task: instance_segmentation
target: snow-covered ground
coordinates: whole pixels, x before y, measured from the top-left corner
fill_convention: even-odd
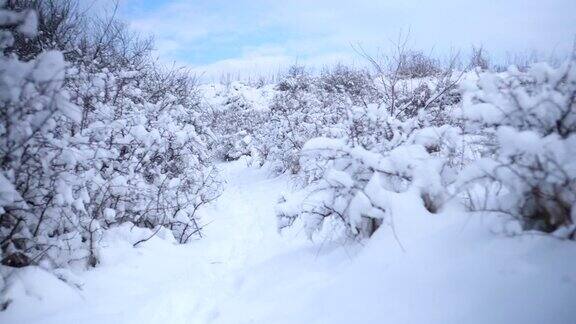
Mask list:
[[[102,251],[102,264],[96,269],[75,274],[61,273],[67,284],[38,268],[30,267],[18,274],[19,279],[10,292],[15,299],[6,312],[0,312],[0,323],[55,323],[324,323],[574,323],[576,316],[576,244],[540,235],[508,236],[496,233],[493,220],[477,216],[463,216],[463,212],[451,211],[433,215],[399,197],[395,202],[394,229],[384,226],[363,246],[308,241],[298,229],[281,235],[277,234],[274,207],[281,194],[291,188],[289,176],[273,177],[264,169],[246,167],[245,160],[221,165],[227,184],[224,194],[204,212],[205,229],[204,238],[186,245],[176,245],[160,238],[154,238],[134,249],[125,237],[128,228],[119,229],[106,237],[107,248]]]

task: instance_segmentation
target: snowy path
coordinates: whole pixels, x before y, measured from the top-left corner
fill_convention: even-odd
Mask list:
[[[325,246],[317,246],[310,243],[303,233],[285,233],[281,237],[277,232],[274,208],[282,192],[290,190],[291,185],[288,177],[270,178],[267,171],[243,167],[239,162],[224,166],[223,173],[228,182],[225,192],[209,212],[215,217],[215,224],[206,233],[206,240],[211,241],[215,249],[210,255],[217,255],[220,266],[220,277],[213,287],[219,293],[211,300],[205,322],[222,323],[275,323],[279,318],[290,318],[283,315],[294,311],[287,306],[293,304],[287,299],[298,298],[299,291],[328,283],[331,276],[338,272],[333,266],[344,263],[350,263],[351,259],[346,255],[347,249],[333,251],[333,257],[330,249]]]
[[[66,286],[39,270],[32,269],[22,275],[24,288],[29,296],[24,296],[10,307],[8,311],[0,314],[0,322],[5,323],[185,323],[207,323],[214,322],[241,323],[241,313],[235,313],[229,318],[225,312],[234,310],[221,309],[222,303],[234,299],[235,294],[244,287],[244,282],[257,279],[259,284],[268,280],[269,289],[274,285],[274,278],[283,270],[286,277],[295,276],[294,283],[298,281],[298,269],[302,264],[290,257],[291,251],[304,251],[309,260],[316,257],[312,250],[299,248],[310,245],[302,235],[287,240],[277,234],[274,206],[282,191],[290,187],[287,177],[271,178],[265,170],[246,168],[243,161],[222,165],[223,175],[227,181],[226,189],[220,198],[204,212],[205,222],[209,223],[204,232],[204,239],[186,245],[176,246],[159,239],[147,242],[140,248],[134,249],[120,239],[103,252],[101,266],[78,277],[68,274],[67,279],[83,287],[80,291]],[[269,258],[272,268],[258,274],[258,278],[251,276],[252,267]],[[251,321],[252,315],[258,313],[258,309],[246,309],[244,320]],[[315,278],[307,277],[308,282]],[[265,296],[263,292],[254,293]]]
[[[512,238],[495,235],[476,220],[456,215],[425,215],[416,204],[398,201],[396,209],[403,212],[395,217],[395,227],[406,251],[402,251],[390,231],[382,229],[356,254],[348,247],[309,243],[302,233],[277,234],[273,207],[281,193],[291,188],[287,177],[269,178],[266,171],[245,167],[241,161],[222,165],[227,184],[224,194],[205,211],[204,219],[211,224],[206,227],[204,239],[185,245],[175,245],[157,238],[145,243],[141,248],[133,249],[120,232],[101,256],[102,266],[77,276],[62,274],[82,288],[78,292],[36,268],[22,274],[22,291],[27,292],[5,312],[0,312],[0,323],[62,324],[73,323],[216,323],[504,323],[570,323],[576,316],[576,249],[573,244],[539,236]]]

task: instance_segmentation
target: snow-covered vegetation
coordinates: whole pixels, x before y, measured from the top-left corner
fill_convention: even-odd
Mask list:
[[[366,64],[359,67],[340,64],[317,70],[295,63],[276,82],[200,84],[188,70],[164,68],[153,56],[153,42],[134,33],[120,20],[89,15],[73,1],[0,1],[0,277],[0,322],[61,323],[75,322],[368,323],[554,322],[569,323],[576,318],[576,158],[576,53],[560,63],[540,63],[495,70],[483,49],[475,49],[466,67],[454,56],[445,63],[398,43],[390,55],[373,55],[357,49]],[[132,316],[122,313],[131,307],[137,314]]]
[[[103,231],[127,223],[159,232],[160,227],[170,230],[179,242],[184,243],[200,233],[196,210],[217,196],[219,191],[218,180],[205,143],[207,133],[197,125],[199,100],[193,78],[184,71],[168,71],[156,66],[150,56],[151,43],[131,35],[124,25],[114,20],[100,21],[83,16],[70,2],[14,2],[11,8],[33,3],[36,10],[20,11],[3,10],[3,19],[1,87],[3,109],[1,113],[2,213],[1,219],[2,265],[20,267],[34,264],[52,268],[99,264],[98,248]]]

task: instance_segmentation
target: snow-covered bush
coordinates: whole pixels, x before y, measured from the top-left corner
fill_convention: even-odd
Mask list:
[[[523,228],[549,232],[560,231],[563,236],[575,238],[574,224],[576,209],[576,116],[576,57],[556,68],[543,63],[534,65],[526,72],[520,72],[513,67],[503,74],[483,73],[475,80],[470,80],[463,84],[464,95],[463,115],[470,133],[482,135],[486,138],[483,158],[475,162],[462,176],[462,187],[472,191],[470,206],[473,210],[491,211],[507,215],[519,220]]]
[[[456,59],[452,59],[450,65],[443,69],[437,61],[427,57],[420,52],[407,50],[404,43],[397,46],[393,55],[372,56],[360,51],[373,68],[370,79],[358,78],[358,74],[339,69],[333,71],[336,76],[345,75],[351,82],[349,88],[336,85],[335,89],[355,89],[352,85],[361,84],[365,92],[348,91],[347,95],[340,98],[336,95],[347,92],[324,89],[333,98],[329,105],[339,118],[335,119],[333,124],[320,123],[320,129],[330,129],[330,132],[312,134],[318,137],[308,141],[298,155],[300,168],[299,173],[305,184],[304,188],[290,197],[284,197],[278,207],[279,228],[287,227],[301,218],[310,236],[321,229],[324,223],[328,222],[349,236],[358,237],[369,237],[382,222],[389,223],[393,212],[386,200],[395,195],[409,193],[421,201],[422,206],[432,213],[437,212],[449,198],[448,188],[456,179],[457,169],[461,168],[463,149],[462,132],[450,110],[461,100],[457,85],[463,73],[454,71]],[[338,78],[324,76],[321,84],[347,84]],[[324,114],[327,108],[321,107]]]
[[[195,82],[186,71],[165,70],[153,64],[148,56],[150,49],[146,44],[132,44],[125,39],[135,39],[125,34],[127,29],[117,29],[117,37],[125,41],[114,39],[107,41],[122,47],[111,46],[109,50],[104,50],[100,47],[86,48],[84,52],[100,57],[93,50],[101,51],[103,57],[95,63],[79,61],[71,72],[70,86],[75,89],[75,99],[84,109],[79,136],[83,136],[87,140],[87,145],[80,145],[80,149],[94,152],[93,158],[86,160],[85,170],[97,170],[96,174],[91,174],[87,191],[92,200],[86,212],[104,228],[123,222],[131,222],[135,225],[157,230],[159,225],[169,228],[180,243],[188,242],[189,238],[199,234],[200,228],[196,220],[198,208],[216,197],[219,189],[204,141],[205,137],[197,122],[199,105]]]
[[[440,63],[436,60],[426,55],[421,51],[405,51],[398,56],[398,71],[397,71],[402,78],[421,78],[434,76],[441,72]]]
[[[324,90],[319,92],[320,96],[327,97],[322,101],[335,100],[341,100],[345,98],[354,105],[366,105],[377,101],[378,94],[376,90],[374,82],[368,70],[355,69],[342,64],[338,64],[331,68],[324,68],[321,73],[316,82],[319,89]]]
[[[352,236],[369,237],[380,225],[392,212],[386,199],[391,199],[395,194],[411,191],[421,202],[425,208],[434,213],[440,209],[447,198],[446,186],[454,181],[458,165],[454,163],[460,143],[459,138],[461,133],[458,128],[446,125],[441,127],[418,128],[414,120],[403,122],[391,119],[385,110],[372,112],[384,115],[374,119],[378,125],[392,135],[387,138],[382,133],[376,149],[369,150],[361,143],[356,142],[351,138],[334,139],[324,138],[316,138],[306,142],[301,155],[302,175],[308,184],[305,188],[290,197],[284,199],[278,207],[279,227],[284,228],[300,218],[310,236],[322,229],[324,223],[328,220],[343,230],[343,234]]]
[[[328,137],[341,137],[346,131],[345,121],[354,105],[361,105],[366,106],[375,100],[377,96],[371,77],[367,72],[338,65],[332,69],[326,69],[318,76],[313,75],[302,66],[293,66],[280,82],[277,88],[278,92],[273,99],[270,108],[269,121],[262,129],[263,136],[269,139],[264,143],[269,161],[277,165],[280,172],[288,170],[295,174],[299,172],[300,166],[299,155],[305,142],[315,137],[323,136]]]
[[[54,200],[60,184],[70,178],[70,171],[60,155],[62,148],[58,138],[54,136],[59,120],[68,119],[78,121],[80,117],[80,110],[68,101],[68,95],[63,88],[65,65],[62,53],[55,51],[44,52],[28,62],[21,61],[14,55],[4,53],[15,44],[13,34],[8,28],[16,26],[16,30],[29,37],[36,36],[36,15],[31,11],[18,12],[2,9],[1,13],[2,41],[1,47],[3,54],[0,60],[0,98],[3,108],[1,112],[0,140],[2,180],[6,198],[0,207],[1,217],[0,237],[2,264],[14,266],[26,265],[33,261],[34,253],[29,253],[34,247],[28,242],[37,236],[39,230],[31,224],[35,218],[41,220],[47,212],[51,212],[46,205],[48,200]],[[55,160],[64,167],[52,168],[50,164]],[[40,248],[46,249],[47,245]]]
[[[287,74],[277,86],[278,92],[272,100],[269,112],[269,122],[264,125],[261,134],[268,139],[264,142],[267,159],[276,165],[280,172],[289,170],[293,173],[297,173],[299,169],[298,154],[305,142],[319,132],[320,120],[323,116],[319,114],[318,108],[321,103],[314,94],[315,86],[312,75],[301,66],[292,66]]]
[[[368,72],[340,65],[322,71],[319,75],[315,75],[303,66],[293,65],[282,77],[277,85],[273,88],[269,85],[258,88],[254,88],[239,82],[231,82],[227,87],[215,85],[206,87],[203,114],[205,123],[214,133],[213,140],[209,142],[211,151],[222,160],[233,160],[247,154],[260,164],[268,161],[279,173],[289,170],[293,173],[297,173],[300,167],[299,154],[305,141],[318,136],[339,137],[346,133],[346,127],[343,122],[351,112],[351,108],[355,105],[365,106],[377,100],[378,95],[372,79]]]
[[[299,174],[307,185],[291,197],[284,197],[278,207],[279,227],[283,228],[302,218],[309,236],[320,230],[328,220],[347,235],[357,237],[369,237],[393,212],[386,199],[400,193],[411,192],[429,212],[437,212],[448,197],[447,186],[455,180],[456,169],[460,167],[457,158],[462,151],[461,142],[461,131],[449,118],[449,110],[459,77],[450,70],[440,73],[436,78],[418,79],[402,79],[396,70],[381,76],[375,103],[355,107],[350,101],[347,107],[342,107],[343,117],[331,128],[340,130],[331,136],[314,138],[307,142],[298,156],[301,168]],[[425,99],[417,100],[424,88],[428,91]],[[375,73],[384,71],[380,64]]]
[[[268,121],[268,112],[269,98],[275,91],[269,86],[263,86],[258,89],[239,82],[232,82],[229,86],[211,85],[203,88],[204,100],[202,118],[206,127],[213,133],[210,140],[208,140],[209,148],[217,158],[227,161],[235,160],[243,156],[251,156],[254,162],[262,163],[265,156],[263,149],[264,134],[261,129]]]
[[[469,64],[469,68],[478,69],[479,69],[483,71],[489,70],[491,66],[490,61],[488,54],[484,48],[480,46],[481,47],[477,47],[473,46],[469,60],[470,60]]]
[[[67,266],[75,263],[94,266],[98,263],[98,253],[103,232],[112,227],[127,223],[150,229],[151,236],[164,227],[170,229],[178,242],[183,243],[200,234],[201,226],[198,222],[198,208],[218,196],[219,186],[205,143],[206,135],[198,122],[199,99],[193,78],[184,71],[166,70],[156,65],[150,57],[151,43],[128,32],[124,25],[112,19],[105,23],[87,18],[73,22],[86,24],[76,29],[66,17],[77,16],[66,11],[75,8],[70,1],[40,2],[15,1],[9,4],[13,9],[30,2],[38,11],[2,10],[2,56],[0,60],[0,97],[4,109],[0,113],[0,155],[2,189],[0,215],[0,258],[3,265],[18,267],[37,263],[49,268]],[[35,36],[36,26],[40,31],[32,42],[15,41],[13,30],[25,36]],[[60,40],[70,36],[70,41],[54,42],[50,39]],[[21,61],[17,54],[25,55],[26,61]],[[41,44],[31,48],[28,43]],[[67,52],[67,62],[61,52]]]
[[[463,75],[450,69],[438,72],[434,78],[404,78],[395,64],[372,61],[376,68],[376,103],[364,105],[335,105],[329,107],[341,107],[345,117],[328,126],[325,122],[319,122],[319,132],[308,132],[318,137],[306,142],[298,152],[298,173],[305,183],[304,189],[282,199],[278,207],[279,227],[283,228],[301,219],[310,235],[319,231],[327,221],[354,237],[368,237],[393,211],[385,200],[397,194],[410,193],[419,198],[424,208],[433,213],[441,209],[449,199],[465,198],[464,202],[470,209],[504,214],[520,221],[523,228],[548,232],[575,239],[574,218],[576,197],[575,132],[576,65],[573,59],[555,69],[544,63],[534,65],[525,73],[513,68],[505,73],[482,72],[478,78],[469,72],[457,89]],[[329,133],[327,129],[338,131]]]
[[[83,148],[107,153],[89,160],[87,169],[98,169],[98,173],[91,176],[91,195],[100,203],[91,205],[96,209],[87,212],[99,218],[107,218],[104,212],[107,208],[115,210],[115,218],[106,221],[107,225],[129,221],[139,226],[153,228],[164,226],[170,228],[179,242],[183,243],[200,230],[195,220],[197,207],[216,197],[216,180],[205,145],[195,126],[195,113],[187,98],[178,94],[178,85],[185,88],[195,86],[191,84],[182,84],[163,72],[148,66],[142,69],[101,74],[99,81],[91,75],[89,85],[102,84],[102,90],[94,89],[100,94],[92,97],[97,109],[85,115],[83,134],[90,144]],[[112,99],[106,98],[106,92]]]
[[[460,101],[459,91],[455,91],[463,73],[456,70],[458,60],[457,56],[452,57],[443,68],[434,60],[425,56],[420,52],[408,50],[405,43],[397,44],[390,55],[381,54],[374,56],[362,51],[362,55],[372,66],[379,105],[386,107],[391,116],[400,120],[405,120],[425,113],[427,122],[438,126],[450,122],[449,113],[449,108]]]

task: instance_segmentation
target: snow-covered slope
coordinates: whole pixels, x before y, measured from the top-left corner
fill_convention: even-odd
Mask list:
[[[306,241],[304,233],[295,229],[282,235],[277,234],[274,206],[281,193],[291,189],[290,177],[271,178],[266,169],[247,168],[244,160],[220,165],[228,184],[223,194],[203,215],[206,226],[203,239],[183,246],[156,237],[133,250],[126,239],[129,228],[119,229],[106,237],[107,248],[103,252],[103,265],[93,270],[79,274],[61,273],[67,284],[37,268],[29,268],[18,275],[17,285],[13,285],[11,294],[16,297],[6,312],[0,312],[0,323],[366,323],[572,323],[576,317],[576,244],[535,234],[512,238],[494,232],[494,221],[453,211],[434,216],[400,196],[395,202],[394,229],[383,226],[365,246]]]

